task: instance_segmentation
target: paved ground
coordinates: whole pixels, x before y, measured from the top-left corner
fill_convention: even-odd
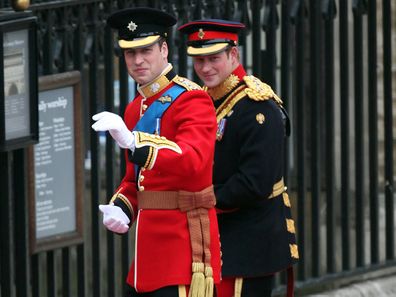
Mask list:
[[[306,296],[317,297],[396,297],[396,275],[389,277],[383,277],[385,278],[371,280],[360,283],[356,283],[344,288],[317,294],[306,295]]]

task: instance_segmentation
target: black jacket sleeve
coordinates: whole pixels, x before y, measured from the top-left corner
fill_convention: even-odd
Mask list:
[[[272,193],[273,185],[282,178],[284,135],[284,126],[279,107],[272,100],[256,101],[245,98],[235,105],[232,113],[227,119],[227,124],[222,142],[218,143],[216,148],[215,173],[223,175],[215,183],[215,192],[217,200],[217,207],[221,209],[239,208],[247,206],[252,206],[259,201],[267,198]],[[226,162],[233,162],[231,166]]]

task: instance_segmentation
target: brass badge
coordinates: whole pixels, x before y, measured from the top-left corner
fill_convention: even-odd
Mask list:
[[[261,113],[258,113],[256,116],[256,120],[259,124],[263,124],[265,120],[265,116]]]
[[[154,83],[150,86],[150,90],[154,93],[158,91],[160,88],[160,84],[157,82]]]
[[[158,102],[159,100],[162,104],[167,103],[172,101],[172,98],[168,95],[164,96],[163,96],[158,99]]]
[[[131,31],[133,32],[134,31],[138,28],[137,27],[136,22],[135,24],[132,20],[128,25],[127,28]]]
[[[203,38],[205,34],[202,28],[200,30],[199,28],[198,36],[200,39],[204,39]]]

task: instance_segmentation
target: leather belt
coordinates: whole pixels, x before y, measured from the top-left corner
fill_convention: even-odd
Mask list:
[[[190,286],[190,290],[194,296],[199,296],[212,297],[214,284],[213,277],[213,271],[211,265],[210,238],[210,222],[208,213],[208,209],[215,207],[215,197],[212,185],[199,192],[177,191],[149,191],[137,192],[138,206],[139,209],[161,209],[165,210],[176,209],[186,213],[187,217],[192,253],[192,278]]]

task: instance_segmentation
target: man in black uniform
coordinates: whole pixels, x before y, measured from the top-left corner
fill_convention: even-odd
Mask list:
[[[293,295],[293,277],[292,266],[299,258],[296,242],[294,222],[291,217],[290,203],[283,180],[284,146],[285,137],[289,132],[289,122],[281,100],[268,85],[262,82],[256,77],[247,75],[239,61],[238,32],[245,27],[242,23],[209,19],[193,21],[181,26],[179,30],[188,35],[188,43],[187,54],[193,57],[194,70],[205,85],[205,88],[214,101],[218,125],[215,155],[213,181],[217,203],[222,253],[222,282],[217,288],[217,297],[256,297],[271,296],[274,274],[283,270],[288,269],[288,297]]]

